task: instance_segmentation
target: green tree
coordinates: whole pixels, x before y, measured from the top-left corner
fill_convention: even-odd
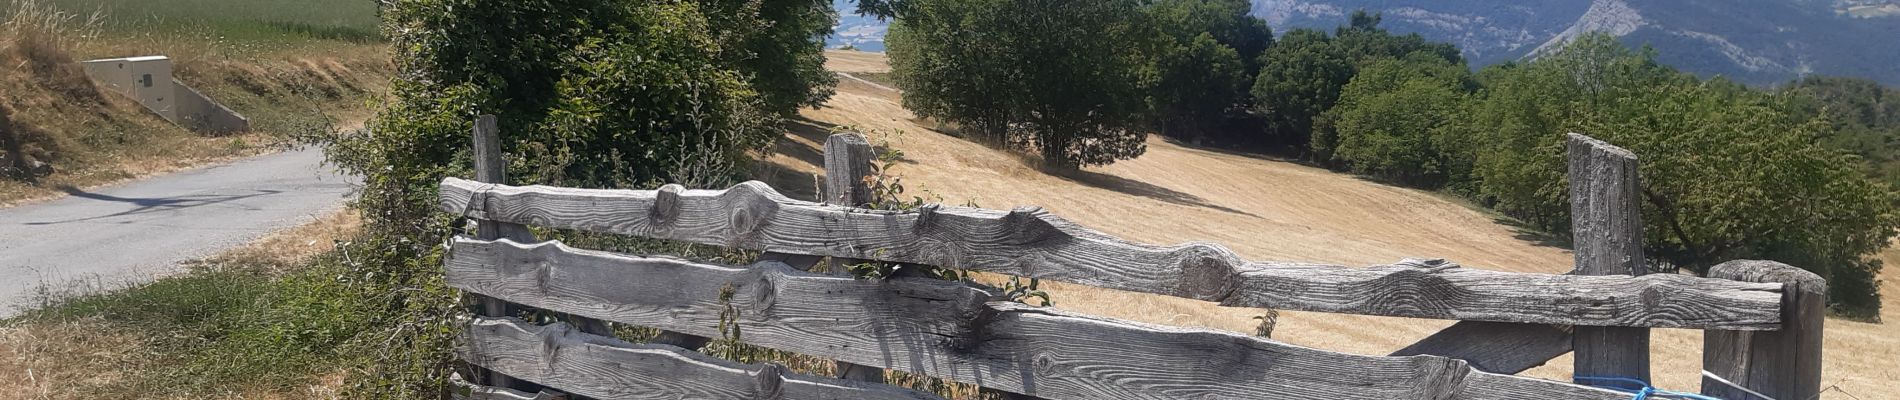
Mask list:
[[[1153,128],[1165,135],[1198,143],[1210,139],[1231,142],[1224,128],[1230,126],[1229,120],[1246,117],[1252,99],[1246,88],[1258,69],[1258,55],[1272,43],[1272,34],[1263,21],[1248,14],[1250,4],[1243,0],[1162,0],[1142,9],[1149,21],[1165,36],[1151,55],[1145,79]]]
[[[1569,232],[1567,190],[1562,159],[1549,156],[1562,152],[1560,137],[1567,132],[1583,132],[1581,122],[1597,111],[1597,106],[1631,94],[1630,90],[1664,84],[1683,77],[1654,62],[1652,53],[1633,51],[1606,35],[1586,35],[1559,51],[1528,64],[1491,67],[1477,74],[1484,97],[1458,122],[1472,141],[1464,150],[1473,154],[1473,168],[1479,200],[1497,209],[1550,232]]]
[[[1436,188],[1468,175],[1468,153],[1456,152],[1461,134],[1450,122],[1456,118],[1473,86],[1466,68],[1432,56],[1417,54],[1405,59],[1383,59],[1361,66],[1357,75],[1344,87],[1338,104],[1322,116],[1327,128],[1315,134],[1337,136],[1315,139],[1315,145],[1336,144],[1336,148],[1315,148],[1316,152],[1329,153],[1356,173],[1371,175],[1417,186]]]
[[[1641,157],[1645,250],[1653,269],[1685,268],[1698,273],[1719,262],[1741,258],[1775,259],[1812,270],[1831,280],[1831,299],[1844,314],[1868,315],[1879,306],[1873,275],[1882,266],[1868,256],[1886,246],[1900,224],[1893,211],[1895,192],[1858,170],[1855,158],[1814,141],[1830,126],[1825,119],[1793,115],[1774,97],[1722,80],[1705,81],[1656,65],[1650,51],[1629,50],[1608,36],[1591,35],[1529,65],[1494,69],[1479,75],[1486,84],[1485,99],[1470,113],[1479,149],[1473,176],[1481,181],[1483,199],[1516,216],[1528,216],[1552,231],[1568,231],[1568,212],[1562,134],[1579,131],[1632,150]]]
[[[1202,34],[1209,34],[1214,41],[1233,50],[1242,57],[1249,78],[1257,72],[1259,67],[1259,56],[1273,44],[1273,34],[1265,21],[1251,15],[1251,3],[1246,0],[1157,0],[1144,9],[1158,30],[1178,44],[1192,41]]]
[[[1349,83],[1360,65],[1383,59],[1403,58],[1414,53],[1423,53],[1452,64],[1463,64],[1457,48],[1449,44],[1428,42],[1416,34],[1396,36],[1377,27],[1381,16],[1360,10],[1352,14],[1348,25],[1337,28],[1331,37],[1322,31],[1303,29],[1291,31],[1261,56],[1261,69],[1256,76],[1251,91],[1255,99],[1255,110],[1268,118],[1267,143],[1296,152],[1305,152],[1310,159],[1326,161],[1334,158],[1323,150],[1334,148],[1334,143],[1314,143],[1316,122],[1320,116],[1336,104],[1345,85]]]
[[[1257,112],[1266,116],[1269,122],[1268,144],[1304,153],[1311,141],[1314,121],[1319,115],[1332,107],[1337,100],[1339,92],[1351,79],[1354,73],[1353,64],[1334,45],[1330,37],[1320,30],[1299,29],[1287,33],[1262,56],[1262,67],[1251,89]]]
[[[716,34],[723,64],[736,67],[759,94],[764,108],[787,117],[794,116],[799,107],[816,107],[823,104],[834,92],[837,76],[824,68],[823,38],[830,33],[836,22],[831,2],[823,0],[796,0],[774,1],[744,0],[700,0],[700,9]]]
[[[887,44],[896,82],[904,91],[904,105],[920,115],[958,124],[966,134],[1040,153],[1044,165],[1060,169],[1106,164],[1140,155],[1145,150],[1144,135],[1139,129],[1145,104],[1139,73],[1157,35],[1139,18],[1139,3],[1132,0],[1083,1],[912,0],[892,25]]]
[[[1796,81],[1778,91],[1790,112],[1802,117],[1821,117],[1833,124],[1821,138],[1823,144],[1855,154],[1862,158],[1867,171],[1892,185],[1900,183],[1900,89],[1890,88],[1869,79],[1813,76]]]

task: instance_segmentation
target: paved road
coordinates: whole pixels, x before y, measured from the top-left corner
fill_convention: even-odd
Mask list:
[[[333,168],[323,166],[321,150],[305,149],[261,156],[223,165],[204,167],[89,191],[70,189],[68,198],[0,210],[0,317],[15,315],[19,307],[33,305],[40,288],[64,290],[91,285],[112,286],[148,280],[154,275],[175,271],[179,262],[208,256],[276,230],[299,225],[340,208],[360,180],[336,174]]]

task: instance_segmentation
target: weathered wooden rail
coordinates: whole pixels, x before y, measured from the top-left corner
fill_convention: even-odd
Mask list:
[[[1751,391],[1798,400],[1818,391],[1821,292],[1825,284],[1811,273],[1772,262],[1736,262],[1718,266],[1710,279],[1668,274],[1644,275],[1634,205],[1634,155],[1578,134],[1571,137],[1577,218],[1578,269],[1567,276],[1466,269],[1442,260],[1413,260],[1362,268],[1315,264],[1250,262],[1215,244],[1155,246],[1118,239],[1033,208],[1002,211],[930,204],[914,211],[881,211],[853,207],[868,202],[862,181],[873,151],[859,136],[836,134],[826,146],[826,204],[788,198],[754,181],[723,190],[606,190],[504,185],[492,118],[476,123],[477,181],[450,178],[441,182],[440,209],[481,221],[477,237],[455,237],[445,264],[446,283],[482,298],[485,307],[467,328],[461,358],[489,372],[467,396],[485,398],[534,398],[518,388],[543,389],[594,398],[931,398],[935,395],[882,384],[883,369],[956,380],[1023,396],[1060,399],[1137,398],[1340,398],[1349,399],[1630,398],[1629,393],[1511,375],[1575,350],[1579,373],[1648,380],[1647,327],[1708,329],[1704,368],[1725,382],[1705,381],[1704,393],[1726,395]],[[1222,305],[1465,321],[1392,355],[1354,355],[1307,348],[1228,332],[1155,326],[1023,305],[983,285],[910,276],[871,280],[807,272],[821,257],[940,266],[1218,302]],[[637,236],[763,251],[760,262],[739,266],[569,248],[558,242],[535,240],[526,225]],[[801,376],[774,365],[744,365],[694,352],[728,323],[741,329],[744,343],[837,360],[841,378]],[[663,330],[652,343],[633,344],[612,337],[608,322]],[[567,314],[566,322],[540,326],[510,317],[514,306]]]

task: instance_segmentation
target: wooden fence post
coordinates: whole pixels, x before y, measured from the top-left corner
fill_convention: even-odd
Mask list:
[[[1644,275],[1647,271],[1642,249],[1641,198],[1637,156],[1629,151],[1581,134],[1569,133],[1566,139],[1571,214],[1576,275]],[[1574,377],[1615,378],[1637,379],[1647,383],[1650,379],[1648,328],[1585,326],[1576,326],[1573,335]],[[1606,384],[1614,382],[1580,380],[1583,384]]]
[[[476,178],[479,182],[502,185],[508,184],[497,119],[495,115],[480,115],[475,122],[473,158]],[[480,219],[478,223],[477,237],[484,240],[508,239],[520,243],[531,243],[537,241],[533,233],[524,225]],[[611,327],[603,321],[570,315],[560,315],[563,319],[583,332],[612,337]],[[515,306],[499,299],[476,295],[483,307],[482,316],[497,317],[511,316],[516,310]],[[489,376],[491,386],[506,388],[517,386],[512,377],[491,372]]]
[[[1708,277],[1752,282],[1780,283],[1784,286],[1782,298],[1782,328],[1777,331],[1733,331],[1707,330],[1704,335],[1702,393],[1720,398],[1758,400],[1762,398],[1805,400],[1817,397],[1821,386],[1826,281],[1814,273],[1774,261],[1736,260],[1719,264],[1710,270]]]
[[[482,115],[477,118],[473,131],[473,158],[476,181],[493,184],[506,184],[505,172],[500,145],[498,124],[495,115]],[[516,238],[527,230],[524,226],[478,218],[476,236],[481,239],[492,240],[506,237]],[[475,294],[468,294],[479,301],[482,307],[481,315],[491,317],[504,317],[512,315],[511,305],[503,300]],[[493,371],[486,371],[486,385],[499,388],[512,388],[518,384],[512,377]]]
[[[825,183],[822,194],[824,203],[853,207],[865,206],[875,200],[864,178],[871,175],[872,167],[876,157],[875,150],[862,135],[855,133],[838,133],[828,137],[824,145]],[[884,382],[884,370],[878,368],[842,362],[836,362],[836,376],[841,379],[876,382]],[[833,273],[844,271],[847,265],[865,261],[856,259],[832,259],[830,268]]]

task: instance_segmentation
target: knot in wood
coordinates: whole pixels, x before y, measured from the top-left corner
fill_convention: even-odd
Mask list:
[[[950,349],[962,353],[972,353],[985,342],[991,339],[994,335],[990,328],[1006,312],[992,307],[985,303],[976,303],[974,307],[964,309],[961,313],[962,319],[961,329],[948,343]]]
[[[723,200],[729,212],[728,222],[735,241],[752,238],[768,224],[781,205],[770,196],[771,189],[758,182],[746,182],[729,189]]]
[[[544,368],[551,373],[561,357],[561,352],[564,342],[571,340],[568,336],[572,334],[572,328],[567,324],[563,322],[549,325],[540,331],[538,337],[541,342],[542,359],[546,362]]]
[[[1053,378],[1059,376],[1060,370],[1058,366],[1059,364],[1052,356],[1047,353],[1040,353],[1033,356],[1033,364],[1038,377],[1043,378]]]
[[[751,285],[743,285],[744,290],[748,291],[752,319],[760,321],[768,321],[778,296],[779,280],[783,279],[785,273],[781,270],[774,271],[761,271],[757,279],[753,280]]]
[[[769,400],[783,398],[783,375],[787,368],[777,363],[767,362],[760,365],[753,378],[755,384],[754,399]]]
[[[655,194],[655,200],[648,216],[653,225],[671,225],[679,214],[681,206],[680,194],[686,189],[682,186],[677,184],[668,184],[659,188]]]
[[[1194,244],[1175,252],[1177,266],[1181,271],[1176,290],[1179,296],[1201,300],[1218,302],[1228,297],[1238,288],[1239,278],[1238,265],[1243,262],[1230,251],[1212,244]]]

